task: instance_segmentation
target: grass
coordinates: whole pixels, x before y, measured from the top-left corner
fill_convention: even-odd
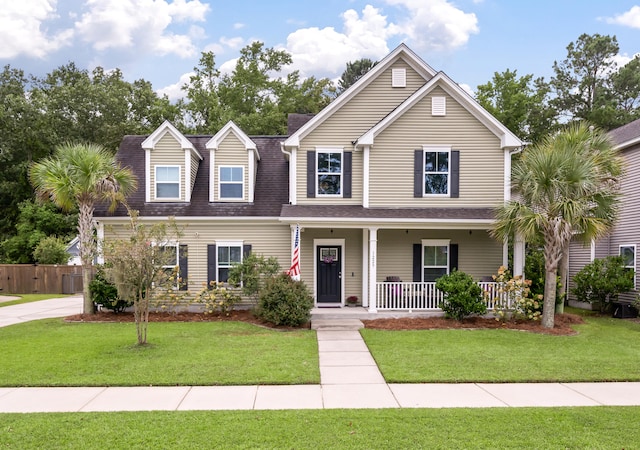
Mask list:
[[[634,426],[640,413],[640,407],[583,407],[579,408],[522,408],[336,410],[151,412],[13,414],[0,414],[0,447],[8,449],[92,449],[115,448],[139,449],[226,448],[297,448],[386,449],[427,448],[431,449],[468,448],[539,448],[550,449],[587,448],[591,449],[636,448],[640,439],[640,427]]]
[[[0,307],[8,306],[50,299],[55,298],[62,298],[67,297],[70,295],[58,294],[13,294],[1,293],[0,295],[4,296],[15,297],[20,297],[19,299],[0,302]]]
[[[65,323],[60,319],[47,319],[0,328],[0,386],[67,386],[214,385],[295,384],[319,384],[318,352],[315,333],[309,330],[286,332],[272,330],[245,323],[229,322],[149,323],[149,346],[136,346],[135,324],[131,323]]]
[[[640,350],[640,324],[624,320],[599,317],[585,317],[586,324],[575,326],[578,334],[570,336],[553,336],[508,330],[430,330],[389,332],[369,329],[362,330],[363,337],[386,380],[395,383],[438,382],[550,382],[607,381],[640,381],[640,366],[637,361]]]

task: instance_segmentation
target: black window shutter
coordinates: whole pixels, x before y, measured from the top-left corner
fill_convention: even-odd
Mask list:
[[[243,258],[245,258],[249,256],[251,252],[252,246],[251,244],[244,244],[243,247]]]
[[[423,197],[424,185],[424,165],[423,158],[424,154],[423,150],[415,150],[414,155],[414,197]]]
[[[451,272],[458,269],[458,244],[450,244],[449,247],[449,271]]]
[[[179,290],[188,290],[188,246],[185,244],[180,244],[179,247],[179,276],[182,280],[179,286]]]
[[[413,244],[413,282],[422,282],[423,269],[422,266],[422,244]]]
[[[450,197],[455,198],[459,198],[459,177],[460,151],[456,150],[451,152],[451,164],[450,171],[451,181],[451,190]]]
[[[217,272],[216,268],[217,254],[216,244],[208,244],[207,247],[207,283],[210,288],[209,281],[217,281]]]
[[[343,154],[343,198],[352,198],[352,152],[345,151]]]
[[[316,172],[316,151],[308,151],[307,154],[307,198],[314,198],[316,195],[316,184],[315,180]]]

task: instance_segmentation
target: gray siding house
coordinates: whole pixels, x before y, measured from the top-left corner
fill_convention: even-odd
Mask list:
[[[626,259],[626,266],[635,272],[635,281],[636,287],[633,291],[620,295],[619,299],[623,302],[631,302],[635,300],[638,293],[637,252],[640,247],[640,191],[637,186],[640,179],[640,118],[628,124],[613,130],[609,133],[616,147],[625,161],[625,172],[620,184],[622,196],[619,216],[615,226],[609,235],[597,241],[586,243],[575,241],[571,244],[569,259],[569,288],[573,287],[573,276],[587,264],[597,258],[602,258],[612,255],[623,255]],[[569,300],[577,300],[574,296],[570,294]]]
[[[291,263],[296,230],[300,230],[300,277],[313,291],[317,306],[341,307],[351,295],[372,312],[385,309],[418,310],[438,309],[433,280],[457,267],[479,280],[490,276],[507,262],[508,246],[489,237],[494,208],[510,198],[511,157],[524,144],[445,74],[435,71],[403,43],[317,115],[290,115],[288,136],[248,136],[231,121],[214,136],[184,136],[168,121],[148,136],[125,136],[116,157],[125,165],[130,166],[139,179],[139,189],[129,199],[130,206],[140,211],[140,221],[162,221],[173,215],[186,232],[179,243],[173,243],[183,276],[187,275],[189,287],[195,289],[211,280],[225,281],[229,267],[251,252],[276,257],[285,270]],[[126,211],[120,207],[113,216],[98,210],[99,237],[107,240],[127,222]],[[522,267],[522,251],[516,250],[517,267]]]

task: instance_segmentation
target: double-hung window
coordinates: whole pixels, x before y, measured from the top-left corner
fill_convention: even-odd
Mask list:
[[[424,195],[448,195],[450,191],[450,148],[444,147],[424,147]]]
[[[244,192],[244,167],[228,166],[221,166],[219,169],[219,196],[221,200],[242,200]]]
[[[155,166],[156,199],[180,199],[180,166]]]
[[[449,273],[449,240],[422,240],[423,250],[423,282],[433,282],[438,278]]]
[[[242,242],[220,242],[217,246],[217,282],[228,282],[229,271],[234,265],[242,263],[242,252],[243,247]]]
[[[624,265],[625,269],[633,271],[635,275],[636,270],[636,256],[635,258],[636,250],[636,245],[621,245],[619,248],[619,255],[624,258]],[[634,277],[634,289],[635,287],[635,276]]]
[[[342,189],[343,177],[343,152],[340,150],[325,150],[327,151],[317,150],[316,179],[317,183],[316,190],[318,196],[341,196],[343,191]]]
[[[156,264],[159,264],[164,272],[171,276],[176,275],[175,286],[176,290],[179,286],[177,277],[179,276],[178,271],[180,246],[174,242],[163,243],[158,244],[157,260]]]

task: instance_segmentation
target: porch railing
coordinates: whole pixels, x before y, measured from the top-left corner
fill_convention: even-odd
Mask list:
[[[376,309],[381,310],[428,311],[440,311],[439,304],[443,298],[443,292],[436,289],[435,282],[378,282],[376,285]],[[497,300],[501,302],[509,300],[504,294],[499,292],[498,284],[494,282],[478,282],[485,295],[488,310],[492,310]],[[508,304],[505,306],[510,309],[511,305]]]

